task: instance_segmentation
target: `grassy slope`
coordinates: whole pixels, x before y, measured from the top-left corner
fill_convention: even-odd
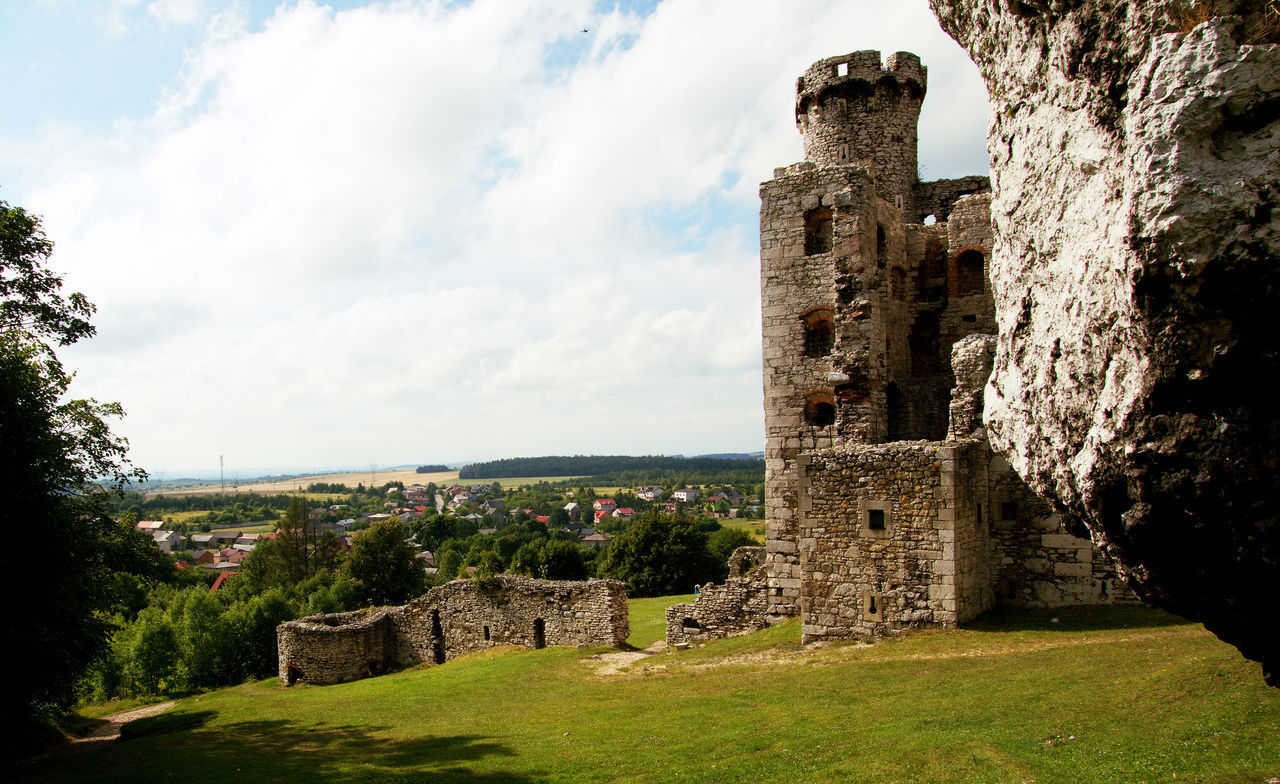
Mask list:
[[[666,629],[665,610],[669,605],[694,601],[694,594],[675,596],[631,599],[629,603],[629,621],[631,634],[627,641],[630,646],[641,649],[658,640],[665,639]]]
[[[284,689],[268,680],[185,700],[162,722],[180,731],[138,738],[109,748],[21,768],[24,779],[44,781],[362,781],[503,782],[549,781],[726,782],[1137,782],[1178,781],[1259,782],[1280,772],[1280,690],[1263,688],[1258,668],[1199,628],[1147,609],[1059,610],[1062,623],[1052,625],[1049,613],[999,614],[961,631],[923,632],[871,647],[846,645],[797,650],[798,626],[793,622],[756,634],[644,659],[617,676],[600,676],[589,651],[494,649],[433,668],[420,668],[345,685]]]

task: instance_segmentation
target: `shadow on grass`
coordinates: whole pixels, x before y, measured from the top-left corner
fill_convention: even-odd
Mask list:
[[[971,631],[1004,633],[1024,631],[1049,632],[1071,632],[1153,628],[1185,625],[1192,622],[1178,616],[1142,605],[1099,605],[1065,607],[1045,609],[996,608],[962,625],[961,628]]]
[[[232,777],[238,782],[318,781],[343,783],[428,781],[451,784],[466,782],[531,782],[538,779],[527,773],[496,769],[492,759],[517,756],[509,747],[475,735],[387,737],[390,727],[305,723],[289,720],[262,720],[210,726],[213,711],[166,714],[167,722],[150,724],[152,731],[94,753],[52,760],[18,771],[17,781],[92,781],[97,783],[178,780],[186,782],[224,782]],[[476,762],[482,770],[469,769]]]

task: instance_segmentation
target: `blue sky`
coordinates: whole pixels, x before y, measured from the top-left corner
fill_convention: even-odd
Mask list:
[[[68,285],[98,304],[99,337],[65,352],[77,394],[121,401],[135,462],[157,474],[216,469],[218,454],[238,470],[363,466],[556,453],[698,453],[762,449],[757,226],[758,182],[802,156],[791,107],[794,79],[815,59],[858,49],[917,51],[930,68],[930,91],[921,120],[921,172],[927,179],[985,172],[985,94],[976,71],[920,2],[688,0],[614,4],[580,0],[342,3],[205,0],[31,0],[0,3],[0,106],[0,198],[42,214]]]

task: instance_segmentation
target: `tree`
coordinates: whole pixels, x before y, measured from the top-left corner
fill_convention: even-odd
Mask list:
[[[707,537],[690,521],[684,518],[650,512],[646,512],[633,521],[632,525],[613,539],[598,568],[598,577],[626,580],[631,595],[638,597],[666,595],[689,592],[693,586],[715,578],[719,570],[709,551]]]
[[[750,534],[741,529],[722,528],[709,535],[709,551],[719,567],[720,580],[728,575],[728,558],[738,547],[758,545],[758,543]]]
[[[343,568],[345,574],[360,583],[359,594],[363,605],[399,605],[423,591],[423,573],[416,563],[413,550],[406,544],[404,527],[397,517],[373,523],[355,539]]]
[[[38,218],[0,200],[0,473],[5,479],[7,517],[38,533],[25,539],[23,547],[0,550],[0,572],[16,591],[21,586],[22,600],[10,605],[1,641],[9,666],[22,677],[11,679],[0,700],[0,724],[12,727],[54,714],[68,707],[87,668],[105,649],[112,631],[111,614],[137,612],[131,605],[137,585],[164,580],[173,574],[172,561],[158,551],[145,535],[110,519],[111,501],[130,480],[146,476],[127,462],[127,441],[112,434],[106,420],[123,415],[119,404],[67,398],[71,380],[53,351],[95,334],[89,320],[94,307],[80,294],[61,295],[61,279],[46,267],[53,246],[43,233]]]

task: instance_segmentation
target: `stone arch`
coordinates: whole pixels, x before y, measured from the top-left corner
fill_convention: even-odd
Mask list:
[[[955,292],[957,296],[980,294],[985,290],[985,256],[979,249],[967,248],[958,253],[952,258],[950,266],[950,277],[955,283]]]
[[[834,308],[823,306],[812,308],[804,313],[801,318],[804,332],[804,356],[813,358],[822,357],[830,354],[834,347]]]
[[[807,425],[817,427],[826,427],[834,424],[836,416],[835,400],[833,390],[813,390],[805,395],[804,418]]]

